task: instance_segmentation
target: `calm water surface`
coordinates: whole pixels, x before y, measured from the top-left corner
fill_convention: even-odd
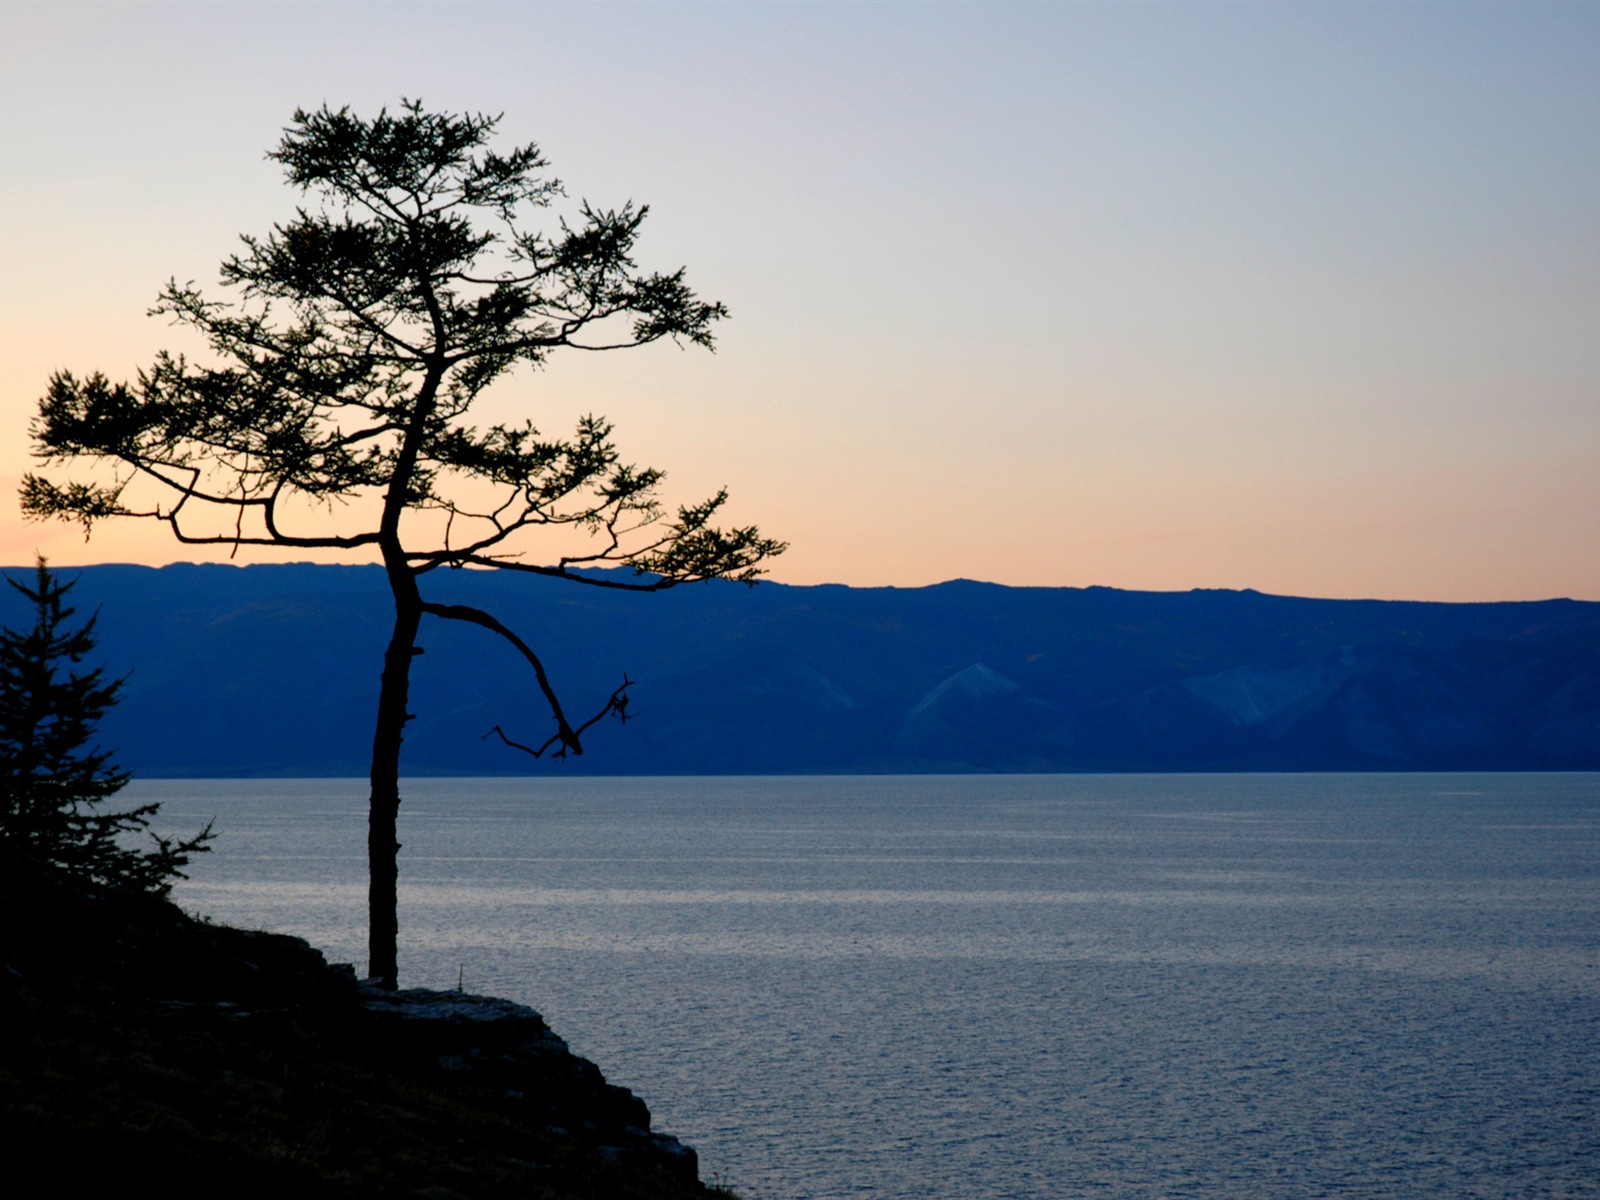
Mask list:
[[[401,812],[402,982],[500,994],[535,1006],[578,1051],[648,1100],[658,1125],[699,1149],[704,1173],[757,1200],[839,1197],[1600,1197],[1600,775],[920,777],[415,781]],[[164,823],[182,831],[215,814],[221,838],[175,895],[191,912],[308,937],[334,960],[365,964],[364,784],[338,781],[140,781],[129,794],[165,802]]]

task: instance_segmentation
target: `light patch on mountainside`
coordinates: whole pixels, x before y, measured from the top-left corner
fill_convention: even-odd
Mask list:
[[[1238,667],[1209,676],[1182,680],[1182,688],[1211,706],[1238,726],[1249,727],[1258,725],[1299,702],[1335,685],[1340,677],[1321,663],[1309,662],[1291,668],[1252,666]]]
[[[785,662],[744,686],[741,690],[750,695],[759,696],[782,696],[809,700],[827,707],[854,709],[857,702],[846,690],[812,667],[797,662]]]
[[[979,699],[991,696],[1020,691],[1019,685],[983,664],[975,663],[947,678],[923,696],[907,715],[908,721],[948,699]]]
[[[795,664],[771,677],[772,690],[811,698],[829,704],[847,709],[853,709],[857,706],[854,698],[846,691],[824,675],[809,666]]]
[[[844,708],[851,709],[856,708],[856,702],[850,694],[819,672],[809,667],[803,667],[800,672],[803,682],[832,702]]]

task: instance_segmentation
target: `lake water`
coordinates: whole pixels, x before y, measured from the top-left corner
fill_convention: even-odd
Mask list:
[[[534,1006],[573,1047],[648,1101],[658,1126],[699,1149],[703,1173],[754,1200],[1135,1197],[1600,1197],[1600,775],[1339,775],[430,780],[409,783],[401,816],[401,983],[499,994]],[[163,826],[185,831],[215,814],[220,838],[175,895],[186,908],[227,922],[294,933],[365,970],[364,784],[338,781],[139,781],[127,795],[164,801]]]

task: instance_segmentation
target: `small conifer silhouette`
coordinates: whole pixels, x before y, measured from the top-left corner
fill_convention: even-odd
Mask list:
[[[99,719],[118,701],[125,680],[106,678],[103,668],[79,669],[83,659],[96,647],[95,616],[73,627],[74,610],[64,602],[74,583],[59,581],[40,557],[32,586],[7,577],[5,582],[32,602],[34,624],[29,630],[0,629],[0,846],[6,857],[47,864],[89,881],[164,895],[194,854],[206,851],[213,835],[210,823],[192,838],[176,840],[157,835],[148,827],[160,806],[154,802],[115,812],[101,807],[128,783],[130,775],[112,763],[110,753],[92,745]]]

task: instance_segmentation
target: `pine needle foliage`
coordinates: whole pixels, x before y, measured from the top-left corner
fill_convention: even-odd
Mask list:
[[[76,611],[65,602],[74,583],[60,581],[39,558],[33,583],[4,580],[33,605],[34,624],[27,630],[0,629],[0,848],[7,859],[40,862],[92,883],[164,895],[194,854],[209,850],[210,824],[192,838],[175,840],[155,834],[149,827],[160,806],[154,802],[118,811],[102,807],[129,782],[130,775],[113,764],[110,753],[92,745],[99,719],[120,699],[124,679],[109,679],[101,667],[83,669],[80,664],[94,649],[96,616],[74,626]]]

